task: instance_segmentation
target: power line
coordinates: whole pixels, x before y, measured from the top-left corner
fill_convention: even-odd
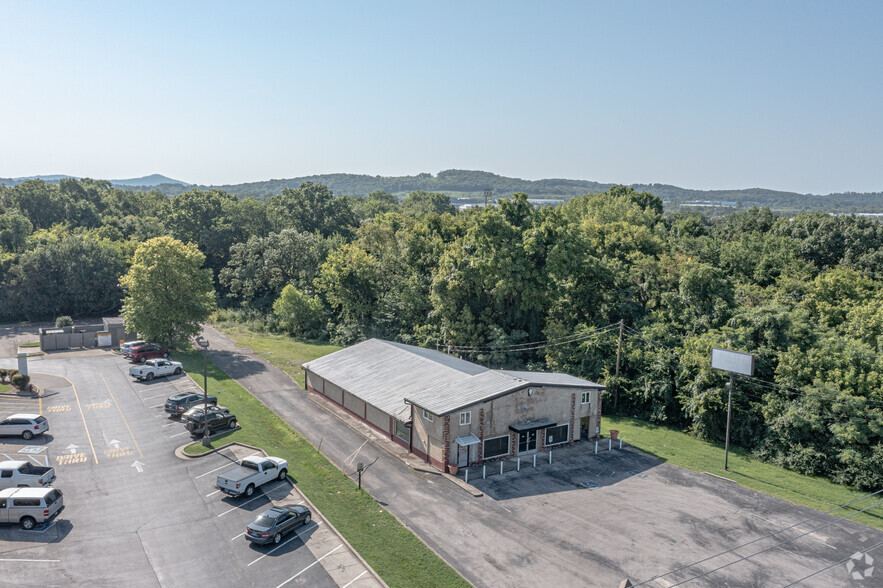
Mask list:
[[[463,346],[449,346],[446,348],[453,352],[466,353],[507,352],[515,352],[530,351],[548,347],[573,343],[588,339],[618,327],[618,323],[600,327],[595,327],[589,330],[567,336],[546,340],[498,347],[490,346],[477,346],[473,347]]]
[[[843,520],[849,519],[883,503],[883,499],[870,506],[845,517],[840,518],[800,534],[788,540],[780,542],[762,550],[746,556],[742,556],[736,560],[669,586],[669,588],[674,588],[691,581],[708,575],[735,564],[746,560],[781,546],[792,542],[804,536],[837,523]]]
[[[783,587],[783,588],[787,588],[794,586],[803,582],[834,567],[848,562],[854,556],[849,556],[809,575],[803,577]],[[883,545],[883,541],[881,541],[860,553],[866,554],[880,546]]]
[[[747,546],[809,522],[824,515],[828,515],[856,503],[881,493],[883,489],[881,489],[839,506],[826,512],[821,512],[809,518],[755,539],[751,541],[741,544],[727,550],[670,571],[664,574],[658,575],[634,585],[636,587],[683,570],[688,569],[697,565]]]

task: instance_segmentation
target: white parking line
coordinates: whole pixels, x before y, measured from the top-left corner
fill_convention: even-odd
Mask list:
[[[220,492],[221,492],[221,490],[217,490],[213,492],[210,492],[212,493],[206,495],[206,497],[210,497]]]
[[[280,487],[283,485],[287,484],[287,481],[279,483],[271,489],[265,491],[261,494],[242,503],[218,515],[218,517],[224,516],[224,515],[239,509],[240,507],[250,503],[260,498],[269,498],[267,493]]]
[[[235,463],[229,463],[209,471],[203,474],[196,476],[195,479],[198,479],[212,473],[217,471],[229,467],[233,467],[239,464]],[[255,453],[246,457],[250,457],[256,455],[258,455]]]
[[[231,539],[232,542],[240,537],[244,536],[246,533],[247,532],[243,532]]]
[[[312,525],[307,527],[303,527],[295,536],[284,542],[275,547],[247,565],[250,566],[271,554],[285,545],[292,540],[296,538],[300,538],[300,534],[301,532],[315,528]],[[314,523],[317,528],[319,523]]]
[[[296,578],[313,566],[319,563],[323,559],[337,550],[344,545],[341,544],[302,570],[275,588],[280,588]]]
[[[367,573],[367,570],[364,570],[364,571],[351,581],[342,587],[343,588],[347,588],[352,584],[358,580],[360,578]]]
[[[54,559],[4,559],[0,558],[0,561],[5,562],[34,562],[55,563],[60,562],[60,560]]]
[[[163,428],[175,425],[179,423],[174,422],[163,425],[162,424],[162,428]]]
[[[143,398],[141,399],[144,400],[150,400],[164,396],[168,398],[168,392],[162,394],[154,396]]]
[[[152,408],[158,408],[166,406],[163,404],[165,403],[149,407]]]
[[[184,431],[184,432],[174,435],[173,435],[169,437],[170,439],[173,438],[183,435],[188,434],[190,434],[190,431]]]

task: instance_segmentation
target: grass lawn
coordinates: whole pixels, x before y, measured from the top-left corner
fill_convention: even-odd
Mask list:
[[[389,586],[470,586],[461,576],[365,492],[357,489],[356,483],[346,477],[311,444],[209,360],[208,365],[208,392],[218,397],[218,403],[229,408],[242,426],[240,430],[214,438],[215,446],[237,441],[262,448],[270,455],[282,457],[288,461],[290,475],[299,488],[383,579]],[[181,362],[197,384],[202,384],[203,359],[198,351],[175,352],[174,358]],[[198,454],[207,450],[198,442],[186,448],[188,454]],[[281,340],[277,344],[274,339],[271,350],[281,355],[286,348]],[[237,338],[237,344],[248,347],[248,339]]]
[[[305,387],[304,373],[299,365],[339,350],[341,347],[325,343],[313,343],[295,340],[288,336],[253,331],[243,326],[232,323],[226,323],[213,325],[235,341],[238,346],[250,349],[287,374],[303,388]]]
[[[741,449],[731,447],[728,460],[729,470],[724,470],[724,446],[698,440],[677,430],[631,418],[604,415],[602,419],[602,434],[616,428],[625,442],[668,463],[698,472],[707,472],[729,478],[742,486],[774,496],[795,504],[827,511],[862,497],[867,493],[836,484],[824,478],[807,476],[758,461]],[[883,530],[883,504],[849,519]],[[831,514],[843,517],[863,509],[883,498],[881,494]]]
[[[10,391],[13,390],[12,386],[7,384],[0,384],[0,393],[5,393]]]
[[[23,343],[17,346],[25,348],[34,347],[38,347],[40,346],[40,342],[38,340],[37,342],[33,342]]]

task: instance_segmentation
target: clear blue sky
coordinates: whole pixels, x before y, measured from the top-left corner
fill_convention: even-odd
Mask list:
[[[187,182],[222,184],[335,172],[404,175],[452,169],[477,169],[529,179],[558,177],[624,183],[657,182],[702,189],[762,187],[809,193],[883,190],[883,2],[737,1],[415,2],[37,2],[0,0],[0,178],[57,173],[103,178],[129,178],[158,172]]]

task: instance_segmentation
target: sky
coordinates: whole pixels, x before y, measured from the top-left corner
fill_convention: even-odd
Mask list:
[[[547,1],[255,2],[187,1],[39,2],[0,0],[0,177],[58,174],[118,180],[158,173],[187,182],[218,185],[332,173],[396,176],[453,169],[481,170],[524,179],[562,178],[621,183],[660,183],[698,189],[764,188],[813,194],[883,191],[883,2],[745,1]]]

